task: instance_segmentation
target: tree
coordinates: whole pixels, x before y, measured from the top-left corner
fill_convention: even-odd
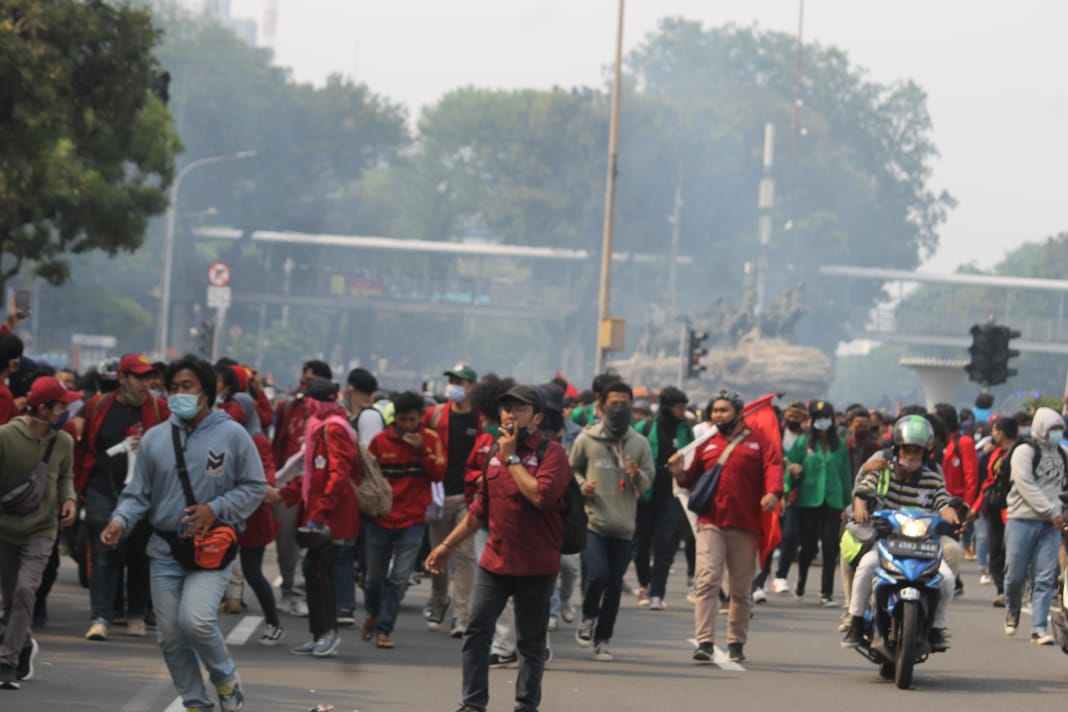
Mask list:
[[[156,79],[153,52],[159,38],[148,11],[96,0],[60,0],[44,3],[27,0],[0,0],[0,132],[4,144],[0,162],[0,288],[29,262],[36,273],[53,284],[61,284],[69,275],[68,255],[101,249],[109,254],[138,249],[150,217],[164,211],[178,142],[165,107],[152,91]]]

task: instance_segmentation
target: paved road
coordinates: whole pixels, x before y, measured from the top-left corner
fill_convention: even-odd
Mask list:
[[[913,691],[900,691],[877,676],[877,668],[852,651],[841,650],[835,626],[841,611],[818,607],[815,594],[800,603],[781,595],[756,608],[745,665],[697,666],[691,663],[692,612],[684,597],[681,576],[672,577],[666,612],[638,609],[627,595],[613,643],[615,663],[597,663],[575,645],[572,625],[553,635],[554,658],[545,677],[543,710],[662,712],[665,707],[705,709],[727,706],[734,712],[750,710],[843,710],[859,704],[872,711],[938,705],[951,710],[1061,709],[1068,691],[1068,658],[1056,648],[1030,646],[1025,635],[1026,615],[1018,638],[1007,639],[1001,631],[1001,611],[991,608],[992,587],[979,585],[975,562],[965,562],[967,593],[952,608],[953,649],[917,667]],[[346,628],[338,658],[315,660],[290,656],[286,649],[257,646],[258,630],[247,637],[258,614],[250,592],[248,614],[223,617],[246,690],[249,712],[304,712],[317,703],[333,704],[338,712],[454,710],[460,695],[459,641],[425,630],[420,611],[428,596],[428,582],[410,590],[395,634],[396,650],[379,650],[359,640],[355,630]],[[36,633],[41,645],[36,677],[16,692],[0,692],[0,710],[117,710],[121,712],[170,712],[181,709],[153,640],[118,637],[100,644],[82,640],[87,624],[88,593],[77,585],[70,562],[66,559],[50,605],[51,621]],[[515,670],[493,670],[490,710],[510,711]],[[306,620],[287,618],[287,646],[304,641]]]

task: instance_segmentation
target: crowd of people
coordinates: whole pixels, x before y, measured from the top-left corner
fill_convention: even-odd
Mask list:
[[[27,360],[11,315],[0,337],[0,594],[3,600],[0,688],[15,689],[32,678],[38,646],[31,629],[48,622],[48,594],[56,579],[61,539],[81,563],[88,589],[86,640],[103,643],[119,633],[142,638],[152,629],[186,710],[241,710],[245,695],[218,623],[219,612],[240,612],[246,583],[264,614],[259,644],[277,647],[286,635],[282,614],[307,618],[308,637],[289,652],[318,659],[336,655],[346,626],[380,650],[419,643],[393,639],[403,599],[419,574],[433,577],[423,612],[426,627],[462,640],[462,711],[487,709],[490,668],[517,666],[516,710],[538,710],[551,633],[573,623],[575,643],[599,662],[612,662],[622,597],[631,589],[639,607],[664,610],[669,573],[681,548],[685,553],[689,604],[693,606],[697,664],[716,660],[717,617],[726,610],[726,659],[744,661],[752,608],[777,595],[807,596],[811,565],[820,559],[819,605],[842,609],[843,646],[858,646],[878,560],[873,550],[847,546],[847,522],[865,522],[874,507],[936,509],[957,533],[943,538],[943,588],[929,644],[937,651],[950,647],[948,609],[962,591],[961,560],[974,557],[1005,615],[1005,634],[1015,635],[1024,605],[1032,605],[1031,642],[1053,644],[1050,609],[1057,587],[1064,528],[1060,498],[1068,476],[1063,417],[1053,409],[998,415],[987,393],[971,409],[907,407],[892,415],[854,403],[840,410],[827,401],[791,402],[781,411],[770,396],[751,404],[725,389],[698,408],[681,389],[669,385],[642,399],[616,374],[600,374],[584,393],[560,378],[527,386],[459,363],[448,369],[443,399],[420,391],[382,393],[372,372],[357,367],[339,384],[330,366],[316,359],[305,362],[297,389],[280,398],[255,370],[224,357],[213,365],[191,354],[165,365],[131,353],[86,378]],[[265,553],[274,544],[281,583],[277,594],[263,571]],[[632,564],[636,585],[624,583]]]

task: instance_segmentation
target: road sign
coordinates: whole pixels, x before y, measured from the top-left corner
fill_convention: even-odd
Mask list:
[[[208,281],[211,286],[218,287],[227,287],[231,280],[231,271],[228,265],[220,260],[210,265],[208,273]]]
[[[207,289],[207,306],[210,308],[225,309],[230,307],[232,298],[231,288],[227,286],[209,286]]]

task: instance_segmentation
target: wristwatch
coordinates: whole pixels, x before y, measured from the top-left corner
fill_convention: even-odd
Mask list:
[[[506,466],[511,466],[521,464],[521,459],[516,453],[507,458],[506,462]]]

